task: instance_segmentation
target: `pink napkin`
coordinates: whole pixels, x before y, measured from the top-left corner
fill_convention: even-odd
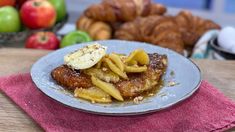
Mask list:
[[[235,126],[235,103],[227,98],[215,88],[205,81],[203,81],[198,91],[193,96],[179,104],[168,109],[150,114],[142,115],[138,116],[120,117],[102,116],[85,113],[65,106],[48,97],[38,90],[32,81],[29,73],[25,74],[21,74],[0,78],[0,90],[8,96],[41,126],[45,131],[67,131],[65,132],[74,131],[138,131],[177,131],[222,131],[227,130]]]

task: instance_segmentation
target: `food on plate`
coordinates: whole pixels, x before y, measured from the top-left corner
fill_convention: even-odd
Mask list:
[[[124,65],[119,55],[112,53],[108,55],[110,56],[109,57],[112,62],[114,62],[117,67],[122,71],[124,71]]]
[[[131,21],[138,17],[139,16],[146,16],[155,14],[156,15],[161,15],[165,13],[166,12],[166,8],[163,5],[159,4],[152,3],[151,0],[103,0],[101,3],[92,5],[86,9],[84,13],[86,16],[96,20],[107,22],[112,22],[110,23],[118,22],[122,22]]]
[[[19,14],[15,8],[10,6],[5,6],[0,8],[0,32],[16,32],[20,31],[21,27],[21,24]]]
[[[152,94],[158,89],[161,84],[161,78],[165,72],[167,65],[167,55],[161,55],[156,53],[148,54],[142,49],[137,49],[132,52],[128,55],[113,53],[107,54],[106,51],[107,47],[101,45],[96,43],[97,44],[88,45],[71,53],[67,54],[64,58],[64,64],[54,69],[51,73],[52,78],[60,85],[69,90],[73,92],[75,97],[77,97],[91,101],[93,103],[109,103],[115,100],[119,101],[123,101],[131,99],[136,100],[135,97],[141,97],[147,94]],[[96,54],[96,53],[102,52],[100,54]],[[94,56],[95,54],[99,56]]]
[[[92,76],[91,78],[92,82],[92,84],[101,89],[105,92],[112,96],[114,98],[120,101],[123,101],[124,100],[120,93],[120,92],[113,84],[109,83],[106,82],[101,80],[96,77]]]
[[[127,56],[129,57],[124,61],[127,63],[128,63],[134,60],[135,61],[138,63],[140,63],[142,65],[148,65],[149,63],[149,57],[145,52],[145,51],[141,49],[138,49],[134,51],[129,55],[131,56]]]
[[[80,70],[75,70],[71,68],[66,65],[63,65],[56,68],[52,71],[52,76],[56,81],[59,84],[65,87],[65,88],[73,91],[74,90],[77,88],[88,88],[93,86],[91,82],[90,76],[84,73],[79,71]]]
[[[52,4],[46,0],[29,0],[24,3],[20,10],[20,13],[21,19],[24,25],[29,28],[32,29],[48,28],[53,26],[55,24],[56,20],[56,11]]]
[[[107,81],[105,82],[110,82],[115,83],[119,81],[120,79],[120,77],[116,74],[110,70],[106,70],[104,73],[105,68],[99,68],[93,67],[95,68],[91,68],[84,70],[84,73],[91,76],[97,76],[102,80]],[[98,61],[101,62],[103,61]]]
[[[140,18],[138,18],[133,21],[125,23],[117,30],[115,32],[115,38],[118,39],[134,41],[139,41],[151,43],[157,45],[174,50],[180,53],[183,53],[184,48],[184,44],[182,39],[182,35],[177,25],[174,21],[172,17],[162,16],[157,16],[153,15],[151,16]]]
[[[106,23],[101,21],[96,21],[87,17],[83,15],[84,16],[82,16],[77,20],[76,25],[77,29],[80,30],[87,32],[91,37],[92,39],[97,40],[103,40],[110,39],[112,35],[112,30],[109,24]]]
[[[106,53],[107,47],[97,44],[92,44],[94,45],[90,45],[83,47],[85,48],[78,49],[78,50],[68,54],[64,57],[64,60],[65,64],[69,66],[73,69],[79,70],[81,69],[85,69],[89,68],[93,66],[97,63],[104,57]]]
[[[41,49],[54,50],[59,48],[60,41],[59,40],[53,32],[38,32],[34,34],[29,37],[26,41],[26,43],[25,47],[28,48]]]
[[[66,12],[66,4],[64,0],[48,0],[54,7],[56,10],[56,15],[57,13],[56,18],[56,22],[60,22],[61,21],[65,18],[67,10]]]
[[[124,79],[128,79],[127,75],[124,71],[120,71],[122,70],[118,68],[109,58],[105,58],[105,63],[106,63],[108,68],[110,68],[110,70],[114,72],[114,73],[118,75],[122,78]]]
[[[62,48],[68,46],[69,46],[80,43],[84,42],[88,42],[92,40],[89,35],[85,32],[81,31],[73,31],[64,36],[62,40],[61,39],[60,48]]]
[[[130,66],[125,66],[125,71],[128,73],[136,73],[143,72],[147,71],[147,67],[145,66],[140,67]]]
[[[131,98],[139,96],[142,93],[150,91],[155,87],[160,84],[161,78],[164,73],[167,66],[167,57],[164,55],[160,55],[156,53],[152,53],[154,54],[149,54],[150,61],[148,66],[147,64],[147,69],[145,72],[137,73],[129,73],[128,76],[129,80],[120,80],[117,84],[116,82],[116,87],[117,87],[121,94],[124,98]]]
[[[74,96],[77,97],[82,98],[88,100],[89,100],[93,103],[97,102],[104,103],[108,103],[112,102],[111,96],[107,93],[103,91],[103,90],[96,87],[91,87],[86,89],[80,88],[76,88],[74,92]]]
[[[7,6],[15,6],[15,2],[17,1],[14,0],[0,0],[0,7]]]

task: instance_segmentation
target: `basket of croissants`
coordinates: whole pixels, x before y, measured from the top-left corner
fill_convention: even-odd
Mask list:
[[[170,15],[166,15],[167,9],[165,6],[157,3],[154,3],[150,0],[103,0],[101,3],[92,5],[86,9],[76,22],[76,26],[78,30],[82,30],[86,32],[95,40],[116,39],[134,41],[138,41],[145,42],[171,49],[177,52],[183,54],[185,50],[190,54],[195,44],[203,34],[209,30],[214,29],[220,29],[220,26],[214,22],[194,15],[190,12],[185,10],[181,11],[175,16]]]

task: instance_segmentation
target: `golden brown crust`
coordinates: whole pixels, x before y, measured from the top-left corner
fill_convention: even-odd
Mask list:
[[[151,3],[151,0],[103,0],[103,2],[99,4],[95,4],[86,9],[84,14],[89,17],[96,20],[114,23],[115,22],[122,22],[131,21],[140,16],[157,15],[155,14],[161,15],[165,13],[166,12],[166,8],[162,5],[158,4],[155,4]]]
[[[163,15],[167,10],[167,9],[164,5],[160,4],[152,3],[150,6],[150,10],[149,15]]]
[[[77,20],[76,25],[77,29],[80,30],[85,31],[90,35],[92,39],[97,40],[103,40],[110,39],[112,36],[112,30],[110,26],[106,23],[101,21],[96,21],[85,16],[82,16]]]
[[[119,39],[129,40],[146,42],[150,43],[164,47],[169,48],[178,52],[182,54],[184,47],[181,34],[176,24],[172,19],[174,18],[170,17],[160,16],[156,16],[152,15],[147,17],[142,18],[138,18],[134,21],[123,24],[120,28],[120,29],[115,32],[115,36],[118,40]]]
[[[175,19],[174,19],[177,24],[178,25],[183,37],[183,40],[186,46],[193,46],[200,37],[207,31],[211,29],[220,29],[220,26],[217,24],[209,20],[201,18],[197,16],[191,15],[193,14],[189,11],[183,10],[185,11],[181,11],[176,17],[175,15]]]
[[[191,12],[187,11],[182,11],[176,16],[163,16],[153,15],[151,16],[138,18],[133,21],[124,23],[115,33],[115,38],[120,39],[136,41],[141,41],[150,43],[171,49],[177,52],[182,53],[184,49],[188,49],[192,50],[192,48],[194,45],[203,34],[207,31],[211,29],[220,29],[220,26],[213,22],[209,20],[203,19],[197,16],[192,15]]]
[[[114,38],[123,40],[138,41],[151,43],[157,45],[164,47],[169,48],[179,53],[183,53],[183,50],[185,49],[190,53],[196,43],[203,34],[209,30],[214,29],[220,29],[219,25],[210,20],[204,19],[198,16],[193,15],[190,11],[184,10],[180,12],[175,16],[170,16],[162,15],[167,11],[166,7],[160,4],[154,3],[149,0],[104,0],[99,4],[93,5],[86,10],[85,13],[86,16],[92,18],[92,21],[99,20],[108,23],[112,30],[111,33],[110,38]],[[101,37],[104,36],[110,36],[103,29],[99,34],[101,39],[105,39],[109,37]]]
[[[167,61],[167,57],[163,55],[160,55],[155,53],[150,55],[149,56],[151,61],[146,72],[139,74],[128,74],[129,80],[122,80],[115,84],[116,88],[118,88],[121,94],[124,98],[132,98],[142,94],[144,92],[150,91],[151,90],[158,85],[159,85],[161,78],[162,75],[164,74],[167,64],[164,63],[164,61]]]
[[[83,73],[78,72],[80,71],[75,71],[65,65],[63,65],[54,69],[51,73],[52,78],[59,84],[65,87],[70,90],[75,90],[77,88],[88,88],[92,86],[91,79],[90,81],[90,76],[87,75]]]

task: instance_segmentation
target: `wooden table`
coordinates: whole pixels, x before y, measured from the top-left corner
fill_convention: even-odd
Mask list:
[[[203,80],[204,79],[208,81],[219,89],[228,97],[229,97],[235,101],[235,61],[224,61],[202,60],[193,60],[199,66],[202,71]],[[0,51],[0,76],[8,75],[17,73],[28,72],[30,71],[30,68],[35,61],[42,56],[50,52],[51,51],[33,50],[22,49],[6,48],[2,48]],[[7,97],[0,92],[0,131],[7,131],[5,130],[12,131],[42,131],[42,129],[26,114]]]

